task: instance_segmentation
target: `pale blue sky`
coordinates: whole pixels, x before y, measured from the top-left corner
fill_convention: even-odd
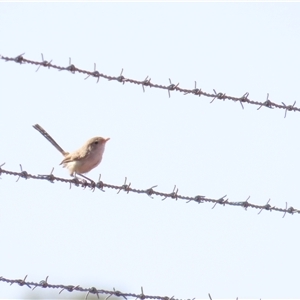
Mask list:
[[[13,279],[22,278],[28,273],[28,280],[37,282],[49,275],[49,284],[69,284],[139,293],[142,285],[146,294],[184,298],[208,298],[208,292],[214,298],[299,298],[299,215],[288,215],[283,219],[281,213],[252,210],[246,211],[239,207],[217,206],[212,210],[212,204],[196,204],[150,197],[111,190],[91,192],[63,184],[20,179],[2,175],[0,193],[0,237],[1,243],[0,276]],[[54,166],[54,175],[69,178],[68,172],[59,166],[62,156],[31,126],[39,122],[67,151],[75,150],[92,136],[110,137],[101,164],[87,175],[96,180],[101,172],[103,182],[121,185],[126,175],[132,187],[144,189],[156,185],[158,191],[171,192],[176,183],[180,194],[194,196],[198,194],[217,199],[226,194],[231,201],[244,201],[251,194],[250,202],[262,205],[271,199],[270,205],[300,207],[299,138],[300,114],[291,112],[284,119],[284,111],[247,105],[242,109],[239,103],[215,100],[213,104],[209,104],[210,99],[172,92],[171,99],[165,90],[147,88],[144,94],[140,86],[93,79],[84,80],[83,75],[41,68],[36,74],[36,66],[17,64],[0,60],[1,101],[0,125],[1,146],[0,163],[5,162],[5,169],[19,171],[19,164],[31,174],[48,174]],[[198,88],[208,92],[217,91],[238,97],[249,91],[249,98],[264,102],[268,92],[273,102],[299,105],[300,3],[4,3],[0,3],[0,55],[13,57],[25,52],[25,57],[33,60],[52,59],[54,64],[68,66],[69,56],[77,67],[91,71],[96,63],[98,72],[118,76],[123,67],[125,77],[142,80],[148,75],[154,83],[167,85],[170,78],[182,87],[193,88],[196,79]],[[0,283],[1,298],[46,298],[85,297],[82,293],[58,293],[47,289],[31,291],[27,288]]]

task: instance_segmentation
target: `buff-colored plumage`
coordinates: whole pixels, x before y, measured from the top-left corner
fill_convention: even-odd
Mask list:
[[[57,150],[61,152],[64,157],[63,161],[61,163],[63,167],[67,168],[72,176],[76,173],[77,174],[83,174],[88,172],[99,165],[102,159],[103,154],[105,149],[105,145],[109,138],[95,137],[90,139],[79,149],[71,153],[64,151],[56,142],[40,125],[36,124],[37,125],[32,126],[41,133]]]

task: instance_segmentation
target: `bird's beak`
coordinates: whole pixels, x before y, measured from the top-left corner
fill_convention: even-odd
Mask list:
[[[106,143],[109,139],[110,141],[110,138],[106,138],[105,141]]]

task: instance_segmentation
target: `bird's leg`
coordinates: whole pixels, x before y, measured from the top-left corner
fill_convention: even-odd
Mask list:
[[[89,180],[92,184],[95,183],[92,179],[89,178],[84,175],[79,173],[75,173],[75,178],[77,174],[78,175],[82,177],[87,180]]]

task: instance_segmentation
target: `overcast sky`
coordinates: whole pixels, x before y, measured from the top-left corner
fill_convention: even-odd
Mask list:
[[[132,188],[145,189],[157,185],[156,190],[170,194],[176,184],[179,194],[189,196],[201,195],[216,199],[226,195],[230,201],[244,201],[250,196],[250,203],[264,205],[270,199],[271,206],[300,208],[299,137],[300,114],[281,110],[245,104],[243,110],[239,102],[216,100],[210,105],[210,98],[172,92],[170,99],[166,90],[138,86],[133,84],[92,78],[85,80],[85,75],[41,67],[36,73],[37,66],[0,61],[0,129],[1,143],[0,162],[6,170],[20,171],[19,165],[30,174],[49,174],[54,166],[54,175],[70,179],[68,172],[60,166],[62,155],[31,126],[39,122],[67,152],[75,150],[93,136],[110,137],[101,164],[87,175],[97,182],[100,173],[104,183],[122,185],[126,177]],[[299,298],[299,216],[265,211],[258,215],[259,210],[217,205],[213,210],[211,203],[198,204],[141,195],[108,189],[93,192],[63,183],[24,179],[2,174],[0,182],[0,276],[11,279],[23,278],[28,274],[28,281],[38,282],[49,276],[48,283],[119,290],[128,293],[139,293],[142,285],[145,294],[171,297],[208,299],[208,292],[214,298]],[[219,92],[238,97],[248,92],[251,100],[265,102],[268,93],[272,102],[299,105],[300,3],[0,3],[0,55],[13,57],[23,53],[25,58],[40,61],[42,52],[45,59],[59,66],[68,66],[69,60],[79,68],[93,71],[95,62],[98,72],[117,77],[122,70],[125,77],[142,80],[149,76],[154,84],[168,85],[170,80],[181,87],[192,89],[196,80],[197,87],[208,93]],[[86,294],[38,288],[32,291],[27,287],[0,282],[1,298],[59,298],[73,297],[84,299]]]

